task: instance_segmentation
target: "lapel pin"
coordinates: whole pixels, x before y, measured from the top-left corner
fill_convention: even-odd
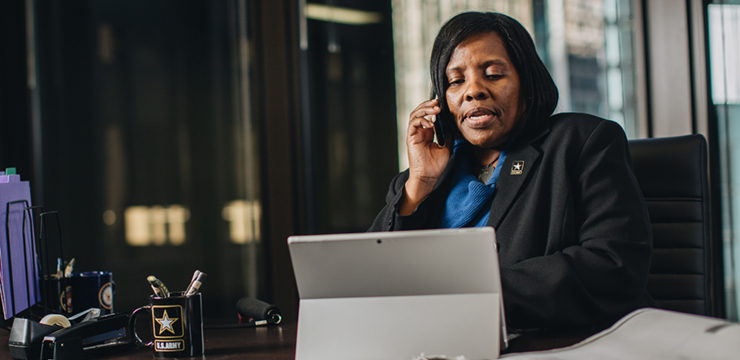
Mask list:
[[[511,175],[520,175],[523,173],[524,165],[525,162],[522,160],[516,160],[518,161],[513,161],[511,171]]]

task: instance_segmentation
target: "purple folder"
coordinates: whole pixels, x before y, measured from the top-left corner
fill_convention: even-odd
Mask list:
[[[20,181],[20,175],[5,175],[5,172],[0,172],[0,225],[0,279],[0,292],[4,319],[8,319],[39,301],[38,282],[37,273],[35,269],[35,249],[32,229],[33,229],[31,212],[23,210],[31,205],[31,197],[29,181]],[[24,212],[26,216],[24,229]]]

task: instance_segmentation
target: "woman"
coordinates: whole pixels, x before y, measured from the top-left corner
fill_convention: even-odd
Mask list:
[[[646,206],[633,174],[625,134],[617,123],[584,114],[552,114],[558,99],[556,87],[537,53],[531,37],[517,21],[503,14],[470,12],[457,15],[443,26],[434,43],[430,65],[433,89],[439,98],[421,103],[411,114],[407,132],[409,169],[396,176],[390,186],[386,204],[369,231],[488,226],[496,228],[507,325],[514,329],[535,328],[604,327],[636,308],[656,305],[645,290],[651,255],[651,231]],[[435,117],[452,130],[444,148],[433,142]]]

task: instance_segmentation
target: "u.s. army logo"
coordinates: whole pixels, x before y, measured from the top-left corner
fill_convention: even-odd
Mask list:
[[[516,160],[518,161],[513,161],[511,171],[511,175],[520,175],[523,173],[524,167],[524,163],[526,163],[522,160]]]
[[[184,335],[184,328],[182,318],[182,307],[179,305],[153,305],[151,309],[152,313],[154,337],[157,338],[182,338]]]
[[[168,314],[166,309],[163,316],[161,319],[155,319],[156,322],[160,325],[160,329],[158,335],[160,335],[165,331],[169,331],[172,335],[173,333],[174,336],[175,332],[173,328],[173,323],[177,322],[180,319],[176,318],[169,318]]]

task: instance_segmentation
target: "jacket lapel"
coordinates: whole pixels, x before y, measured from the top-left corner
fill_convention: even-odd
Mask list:
[[[539,139],[549,133],[550,128],[547,126],[542,130],[533,135],[515,141],[511,149],[507,155],[496,186],[491,208],[488,225],[497,229],[505,213],[506,214],[516,198],[522,186],[535,168],[539,166],[538,160],[542,156],[541,151],[533,144]]]

